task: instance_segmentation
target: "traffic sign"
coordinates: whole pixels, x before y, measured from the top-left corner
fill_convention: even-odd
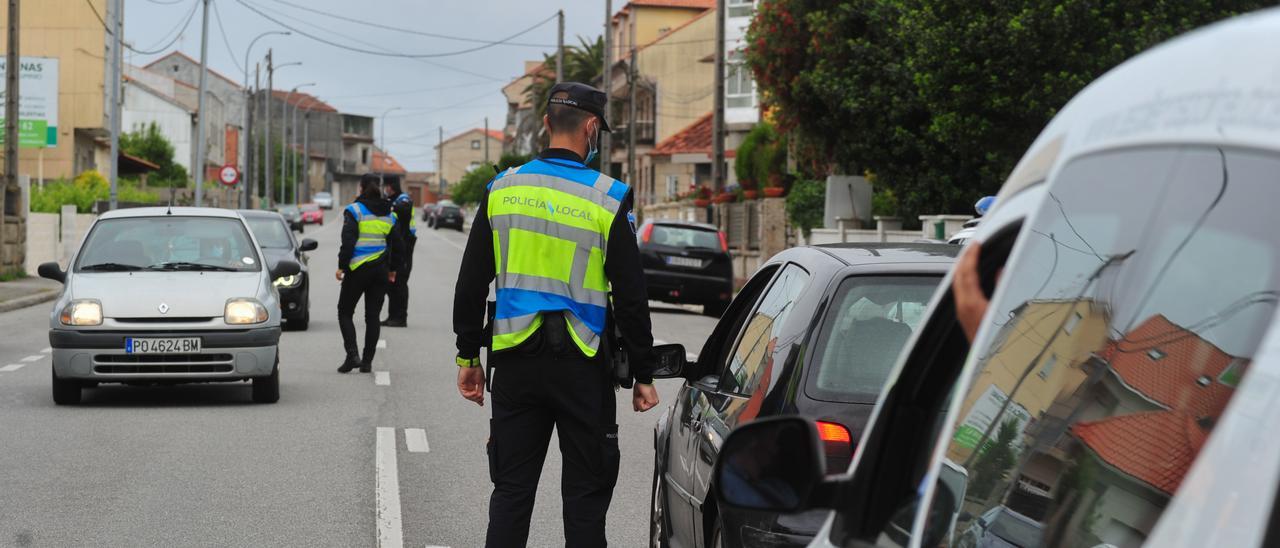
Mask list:
[[[219,179],[221,183],[227,186],[233,186],[239,181],[240,175],[238,169],[233,165],[224,165],[219,172]]]

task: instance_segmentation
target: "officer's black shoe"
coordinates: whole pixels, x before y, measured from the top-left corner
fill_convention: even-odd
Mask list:
[[[403,319],[388,319],[381,322],[381,326],[396,328],[403,328],[407,327],[407,322]]]
[[[372,366],[371,362],[365,361],[361,361],[359,364],[359,373],[370,373],[372,370]]]
[[[349,372],[358,367],[361,367],[361,363],[358,357],[352,356],[347,356],[346,360],[343,363],[337,370],[340,373],[344,374]]]

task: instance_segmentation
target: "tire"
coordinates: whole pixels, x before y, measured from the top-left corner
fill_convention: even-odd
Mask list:
[[[659,501],[665,501],[665,491],[661,481],[660,471],[655,466],[651,495],[649,546],[651,548],[668,548],[669,544],[665,529],[665,516]]]
[[[56,405],[75,405],[81,403],[82,389],[82,384],[78,381],[66,379],[60,379],[54,371],[51,376],[52,382],[52,396]]]
[[[270,404],[278,402],[279,398],[279,374],[278,355],[271,375],[264,377],[257,377],[252,379],[252,399],[253,403]]]
[[[308,329],[310,316],[309,303],[306,303],[304,313],[299,319],[294,322],[289,322],[295,324],[292,329],[296,331],[305,331]]]
[[[714,302],[705,304],[704,303],[703,314],[710,317],[717,318],[721,317],[727,308],[728,303],[722,302]]]

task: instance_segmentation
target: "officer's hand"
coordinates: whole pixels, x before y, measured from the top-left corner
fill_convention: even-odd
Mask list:
[[[458,388],[461,395],[464,399],[471,401],[481,406],[484,406],[485,375],[482,367],[458,367]]]
[[[974,339],[989,305],[989,301],[982,289],[978,269],[980,253],[980,245],[976,242],[972,242],[967,248],[956,264],[952,287],[957,317],[965,335],[971,343]]]
[[[344,272],[340,269],[339,268],[336,272],[335,277],[337,281],[341,282],[344,278]]]
[[[396,280],[396,272],[392,271],[388,273],[388,282],[394,284]]]
[[[656,407],[659,403],[659,396],[655,386],[651,384],[648,385],[637,382],[633,388],[633,408],[635,412],[644,412]]]

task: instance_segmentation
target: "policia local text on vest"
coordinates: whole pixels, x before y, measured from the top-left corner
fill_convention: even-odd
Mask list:
[[[397,217],[392,211],[391,202],[382,198],[378,175],[365,174],[360,181],[361,196],[344,209],[341,244],[339,249],[337,279],[342,283],[338,301],[338,321],[344,344],[345,359],[338,372],[346,373],[357,367],[363,372],[370,372],[380,334],[379,320],[387,289],[399,270],[403,244],[396,229]],[[353,318],[356,304],[363,296],[365,307],[365,333],[363,353],[359,352]]]
[[[585,166],[596,149],[598,131],[609,129],[604,119],[605,93],[582,84],[568,83],[552,88],[545,120],[552,146],[530,163],[502,172],[489,184],[474,218],[455,291],[454,326],[457,337],[460,393],[483,406],[485,376],[478,360],[482,344],[491,344],[493,406],[488,456],[492,481],[487,546],[507,548],[526,545],[536,488],[553,428],[558,434],[563,457],[562,492],[567,547],[605,546],[605,519],[619,471],[619,447],[613,370],[604,358],[604,334],[615,322],[624,339],[636,382],[632,407],[640,412],[658,405],[650,360],[652,337],[646,293],[631,213],[632,197],[628,186]],[[484,324],[489,282],[495,282],[496,302],[491,341],[485,341]]]

